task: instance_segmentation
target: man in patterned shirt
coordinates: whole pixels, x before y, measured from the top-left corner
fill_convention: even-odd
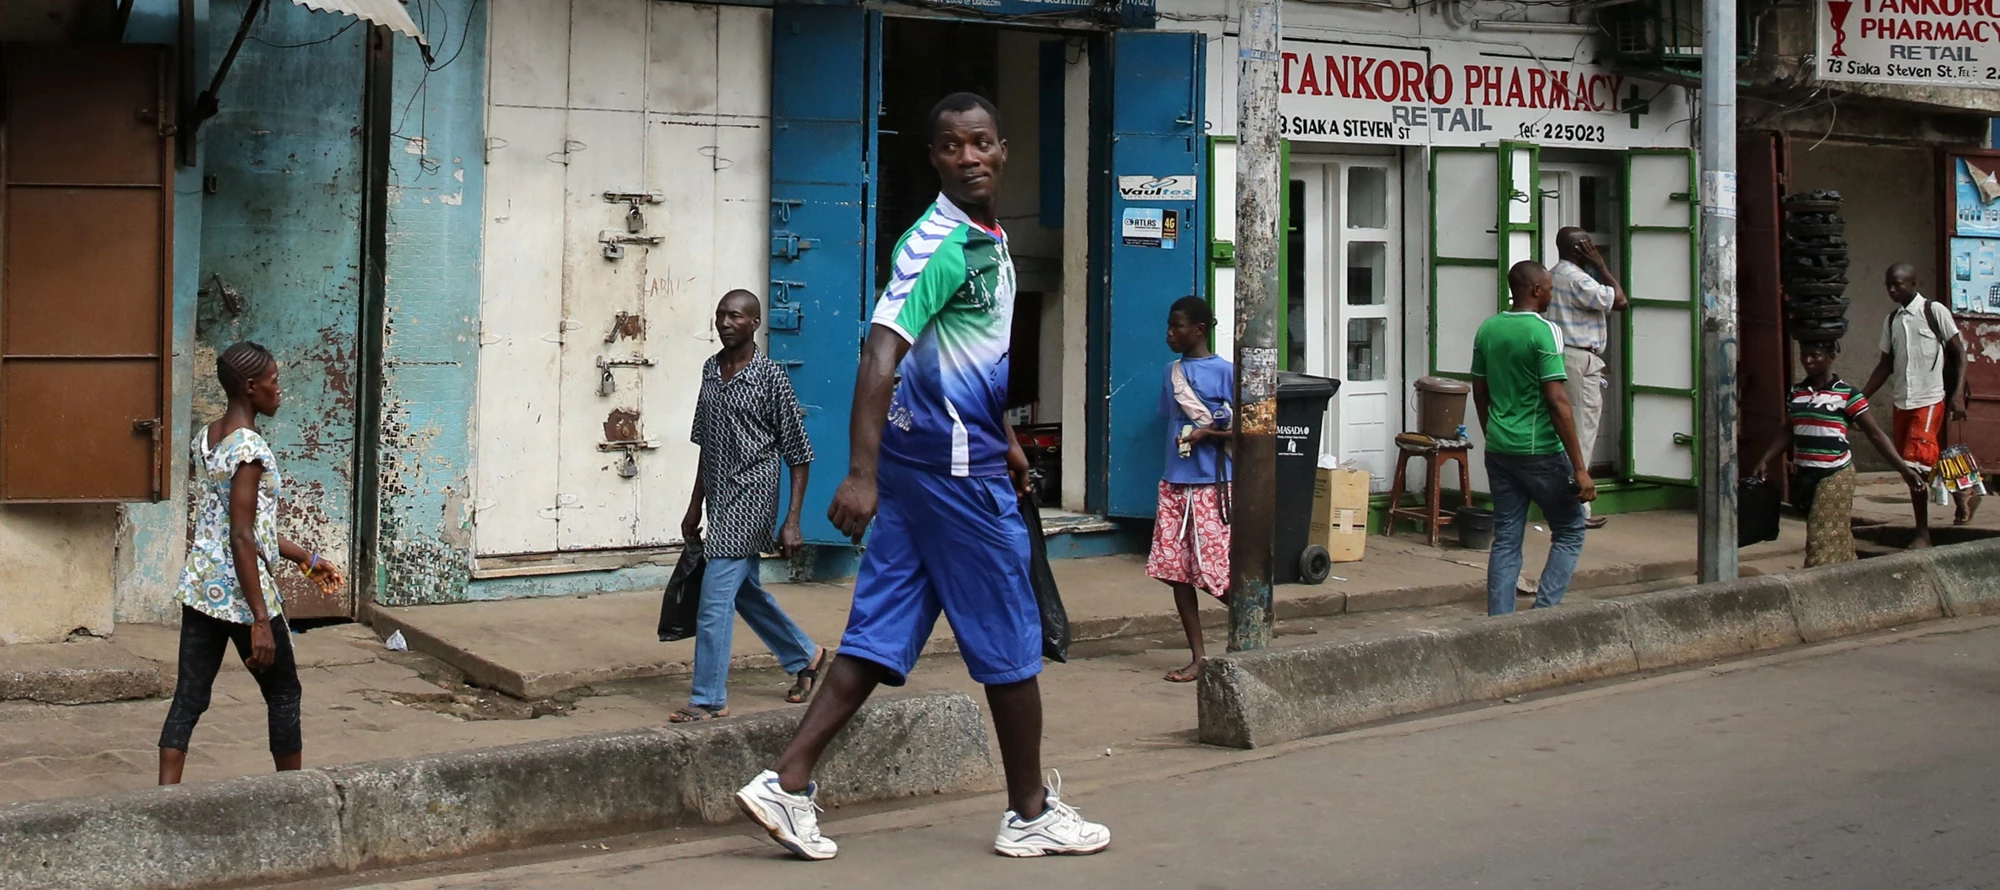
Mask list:
[[[1550,271],[1553,296],[1546,316],[1562,331],[1566,394],[1573,408],[1576,431],[1586,464],[1589,460],[1600,430],[1606,381],[1604,353],[1610,342],[1610,314],[1628,308],[1627,295],[1587,233],[1577,227],[1565,227],[1558,232],[1557,244],[1560,260]],[[1607,524],[1605,518],[1587,518],[1586,527],[1594,530]],[[1585,516],[1590,517],[1590,505],[1585,504]]]
[[[880,298],[861,362],[852,411],[850,469],[828,513],[835,526],[857,540],[874,524],[838,655],[794,738],[776,764],[737,792],[738,805],[779,843],[806,860],[831,859],[838,847],[819,833],[811,772],[825,749],[878,685],[902,686],[943,611],[973,679],[986,686],[1005,768],[1010,806],[995,843],[997,853],[1018,857],[1099,852],[1111,842],[1108,828],[1084,820],[1059,798],[1059,780],[1046,788],[1041,782],[1041,625],[1029,574],[1029,542],[1017,500],[1025,493],[1029,464],[1005,421],[1015,272],[996,214],[996,199],[1007,152],[993,104],[973,94],[946,96],[932,111],[930,157],[944,192],[897,244],[893,275]]]
[[[721,298],[714,322],[723,349],[705,363],[690,439],[701,449],[692,498],[681,529],[687,544],[704,549],[706,561],[696,627],[696,647],[690,704],[669,716],[677,724],[727,716],[726,700],[735,613],[740,615],[796,680],[786,699],[797,704],[810,697],[826,655],[780,608],[758,581],[760,556],[778,544],[788,556],[803,545],[799,516],[814,454],[801,420],[801,410],[786,371],[757,350],[755,339],[762,322],[760,301],[749,291],[735,290]],[[790,507],[776,541],[780,461],[790,466]],[[705,543],[700,532],[705,500],[709,524]]]

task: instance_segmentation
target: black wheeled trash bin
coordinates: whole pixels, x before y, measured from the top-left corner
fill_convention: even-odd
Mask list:
[[[1331,398],[1337,393],[1340,380],[1290,372],[1279,372],[1277,390],[1277,488],[1273,562],[1273,583],[1324,583],[1332,565],[1324,548],[1308,546],[1314,492],[1325,419]]]

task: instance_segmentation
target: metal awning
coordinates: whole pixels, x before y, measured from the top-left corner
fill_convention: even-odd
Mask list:
[[[297,4],[316,11],[350,15],[390,29],[410,37],[427,46],[427,40],[399,0],[293,0]]]

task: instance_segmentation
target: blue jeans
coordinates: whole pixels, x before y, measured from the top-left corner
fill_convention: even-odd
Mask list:
[[[726,705],[735,615],[740,613],[746,623],[779,660],[787,674],[795,674],[809,667],[817,649],[813,641],[788,617],[758,581],[759,557],[731,559],[710,558],[706,564],[697,623],[691,704],[717,710]]]
[[[1552,534],[1550,553],[1539,582],[1534,608],[1550,607],[1560,603],[1570,583],[1584,542],[1587,514],[1571,490],[1575,474],[1566,454],[1526,457],[1487,453],[1484,457],[1493,501],[1495,541],[1489,559],[1487,582],[1489,616],[1514,613],[1522,560],[1522,550],[1530,503],[1540,506]]]

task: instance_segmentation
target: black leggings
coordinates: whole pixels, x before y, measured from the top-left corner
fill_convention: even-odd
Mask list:
[[[187,751],[195,725],[209,706],[213,687],[228,645],[233,642],[240,658],[247,659],[251,653],[251,626],[221,620],[184,605],[180,636],[178,678],[175,694],[160,737],[159,748]],[[278,757],[303,751],[300,710],[301,690],[288,626],[282,616],[271,619],[276,655],[273,665],[253,675],[267,704],[270,751]]]

